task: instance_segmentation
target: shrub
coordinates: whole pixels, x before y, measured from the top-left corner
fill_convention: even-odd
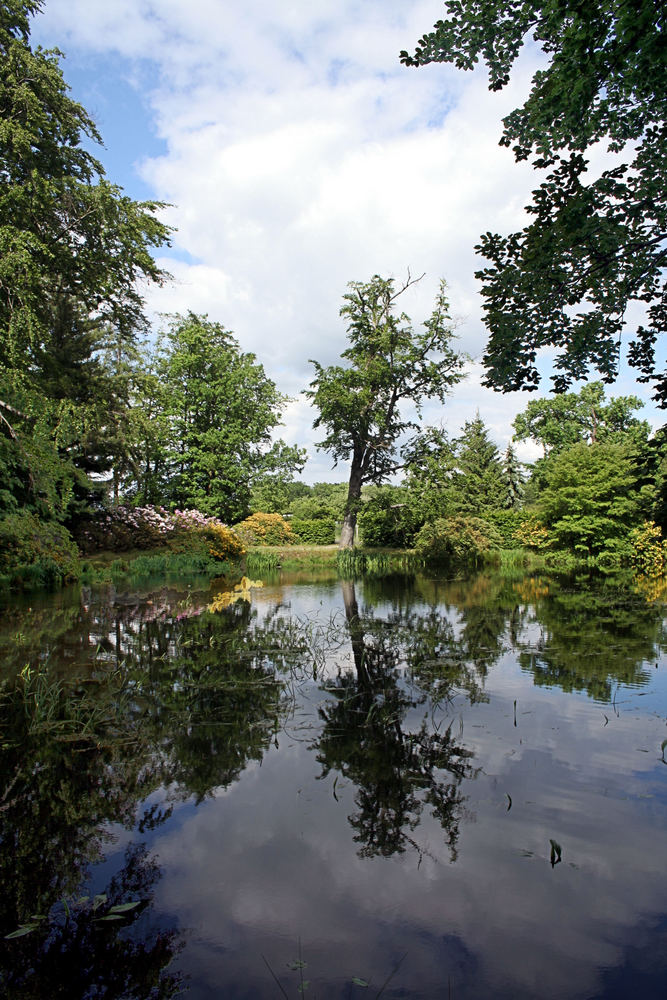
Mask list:
[[[667,541],[663,540],[660,527],[651,521],[646,521],[639,527],[633,529],[630,533],[631,559],[636,568],[647,577],[654,578],[662,577],[667,571]]]
[[[288,525],[301,543],[308,545],[327,545],[335,543],[336,522],[332,518],[293,518]]]
[[[78,549],[66,528],[58,523],[39,521],[32,513],[22,512],[7,515],[0,520],[0,573],[12,586],[28,589],[35,587],[54,587],[78,578],[80,573],[80,566]]]
[[[223,560],[237,558],[244,553],[243,541],[233,531],[217,518],[208,516],[196,509],[178,510],[170,513],[161,507],[146,506],[134,508],[122,505],[101,513],[98,518],[88,520],[82,527],[79,534],[80,545],[86,553],[102,550],[120,552],[132,549],[150,549],[166,546],[174,553],[197,553]]]
[[[242,540],[234,530],[222,524],[212,524],[198,530],[208,544],[208,552],[214,559],[221,560],[240,558],[246,551]]]
[[[501,535],[503,540],[503,548],[507,550],[521,548],[522,544],[516,533],[525,522],[526,517],[524,512],[518,510],[506,509],[499,509],[485,512],[485,519],[495,527]]]
[[[524,520],[514,531],[514,537],[521,546],[538,550],[543,550],[549,547],[549,535],[548,530],[540,521],[533,517]]]
[[[416,553],[428,563],[446,562],[463,563],[476,563],[491,551],[501,549],[503,542],[502,536],[494,526],[487,521],[474,517],[456,516],[448,518],[441,518],[424,525],[417,535],[415,545]]]
[[[84,553],[88,554],[98,551],[107,550],[117,552],[133,549],[145,549],[154,548],[166,543],[167,538],[174,530],[173,518],[164,508],[151,506],[139,507],[121,505],[102,512],[96,517],[87,519],[78,525],[76,531],[77,542]]]
[[[268,513],[255,513],[235,526],[235,530],[245,545],[288,545],[296,543],[290,524],[280,514]]]
[[[408,490],[400,487],[381,487],[364,506],[359,516],[359,526],[363,544],[370,547],[410,548],[414,545],[416,536],[424,521],[423,515],[416,511]]]

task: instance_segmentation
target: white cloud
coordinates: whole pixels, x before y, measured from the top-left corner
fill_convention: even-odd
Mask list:
[[[537,56],[529,51],[520,60],[512,83],[502,94],[489,94],[484,73],[464,74],[440,65],[412,71],[400,66],[397,52],[412,45],[440,14],[437,5],[425,0],[406,6],[396,0],[269,4],[264,0],[221,4],[213,0],[114,0],[50,0],[38,28],[66,50],[122,55],[126,74],[135,76],[167,152],[151,159],[133,144],[126,154],[159,198],[172,204],[165,217],[177,228],[174,247],[192,262],[168,261],[177,282],[149,294],[152,311],[204,311],[236,332],[243,348],[254,351],[282,390],[293,395],[313,377],[308,358],[332,363],[345,347],[345,327],[337,314],[347,282],[381,274],[427,273],[404,306],[417,323],[428,316],[440,276],[448,279],[453,312],[461,317],[460,347],[479,359],[485,341],[480,299],[473,273],[480,263],[472,249],[483,231],[516,229],[535,179],[528,165],[515,165],[511,152],[498,146],[502,118],[527,92]],[[457,428],[468,416],[472,397],[498,440],[507,438],[512,418],[528,397],[496,397],[480,388],[478,383],[454,394],[447,423]],[[291,409],[288,426],[297,443],[310,444],[312,414],[303,404]],[[305,470],[308,479],[325,478],[330,465],[325,457]]]

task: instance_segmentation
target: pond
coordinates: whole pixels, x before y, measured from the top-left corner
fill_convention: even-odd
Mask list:
[[[447,580],[415,575],[343,579],[328,571],[310,575],[279,574],[234,590],[220,583],[145,580],[123,588],[75,588],[50,597],[18,600],[2,611],[0,721],[0,992],[9,998],[261,998],[265,997],[664,998],[667,991],[667,666],[664,607],[616,581],[509,574]]]

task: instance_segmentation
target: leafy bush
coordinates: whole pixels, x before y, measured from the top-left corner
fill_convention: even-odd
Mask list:
[[[664,576],[667,570],[667,541],[663,540],[661,528],[652,521],[646,521],[639,527],[633,529],[630,533],[631,556],[633,564],[644,575],[651,578],[656,578]]]
[[[423,524],[423,516],[415,510],[409,491],[400,487],[381,487],[363,507],[358,519],[363,544],[370,547],[411,548],[414,544],[417,533]]]
[[[166,544],[167,537],[175,531],[174,519],[164,508],[151,506],[137,507],[122,505],[105,511],[80,523],[76,530],[76,539],[82,551],[86,554],[104,550],[119,552],[134,549],[147,549]]]
[[[594,557],[603,552],[614,552],[621,556],[629,552],[628,537],[631,529],[643,521],[654,504],[655,492],[653,485],[645,483],[637,455],[630,447],[609,442],[590,444],[581,442],[555,456],[545,473],[546,485],[539,497],[540,516],[549,531],[552,548],[570,550],[583,557]]]
[[[78,578],[80,571],[79,552],[67,529],[58,523],[39,521],[32,513],[22,512],[7,515],[0,520],[0,573],[11,586],[29,589],[37,587],[54,587]]]
[[[485,520],[494,525],[501,535],[503,540],[503,548],[507,550],[521,548],[522,544],[516,533],[525,522],[525,513],[519,510],[503,509],[498,509],[489,511],[485,513]]]
[[[280,514],[270,513],[255,513],[235,526],[235,530],[245,545],[291,545],[296,541],[289,523]]]
[[[476,563],[493,550],[502,549],[503,539],[499,531],[487,521],[474,517],[457,516],[448,518],[442,518],[424,525],[417,535],[415,545],[416,553],[428,563],[446,562],[463,563]]]
[[[221,524],[211,524],[199,530],[207,543],[209,554],[217,560],[225,560],[238,558],[244,554],[245,548],[242,540],[234,530]]]
[[[332,519],[319,517],[310,519],[300,518],[293,518],[290,522],[290,526],[298,541],[307,545],[329,545],[335,542],[336,521]]]
[[[549,547],[550,542],[548,529],[535,517],[529,517],[521,522],[514,532],[514,537],[521,546],[538,550],[543,550]]]
[[[177,510],[170,514],[162,507],[145,506],[141,507],[118,506],[102,513],[98,518],[88,520],[81,528],[78,536],[81,547],[87,553],[102,550],[121,552],[133,549],[150,549],[166,546],[173,552],[202,554],[221,560],[238,558],[244,551],[243,542],[233,530],[214,517],[210,517],[195,509]]]

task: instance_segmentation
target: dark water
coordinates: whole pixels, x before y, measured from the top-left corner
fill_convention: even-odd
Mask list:
[[[279,579],[206,610],[220,588],[139,585],[132,591],[70,592],[4,608],[0,636],[3,661],[0,707],[0,993],[9,998],[159,998],[183,994],[195,1000],[262,997],[661,998],[667,996],[667,666],[663,607],[616,583],[481,575],[466,581],[395,577],[346,581],[327,576]]]

